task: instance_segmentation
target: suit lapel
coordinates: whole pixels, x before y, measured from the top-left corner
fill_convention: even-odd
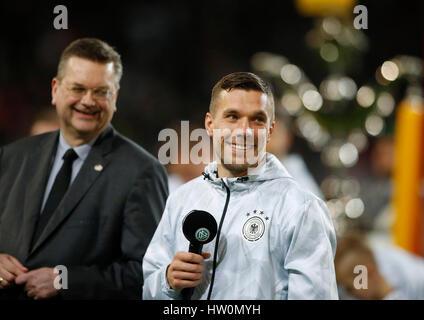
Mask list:
[[[52,133],[46,138],[42,140],[36,148],[36,149],[29,157],[27,166],[33,170],[33,172],[27,183],[25,190],[25,198],[23,220],[23,252],[28,253],[31,243],[32,237],[37,219],[38,219],[43,198],[47,182],[53,163],[58,141],[59,131]]]
[[[40,246],[61,223],[68,217],[90,188],[94,182],[102,173],[106,167],[109,161],[107,154],[111,151],[114,133],[113,127],[109,126],[98,139],[91,149],[89,154],[74,181],[45,228],[31,250],[31,254]]]

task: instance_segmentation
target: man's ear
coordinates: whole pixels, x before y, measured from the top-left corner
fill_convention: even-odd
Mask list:
[[[114,101],[114,112],[115,112],[117,111],[116,102],[118,98],[120,88],[118,87],[115,92]]]
[[[205,120],[205,128],[209,136],[212,137],[213,135],[213,117],[211,113],[209,111],[206,115]]]
[[[52,99],[51,101],[52,105],[56,106],[56,100],[57,92],[59,84],[59,81],[56,77],[52,79],[51,87],[51,91]]]
[[[273,121],[272,121],[271,125],[268,131],[267,140],[267,142],[269,142],[271,138],[274,131],[275,124],[275,120]]]

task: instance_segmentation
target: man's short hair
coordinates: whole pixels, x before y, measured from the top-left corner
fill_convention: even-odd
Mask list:
[[[67,46],[62,53],[60,59],[58,66],[57,75],[58,80],[62,80],[64,76],[67,61],[72,57],[77,57],[104,64],[113,62],[114,69],[116,78],[116,82],[118,86],[123,73],[123,69],[120,54],[113,48],[105,42],[96,38],[82,38],[74,41]]]
[[[212,90],[210,105],[209,109],[210,113],[215,114],[216,102],[219,93],[223,90],[229,92],[233,89],[239,89],[247,91],[252,90],[261,92],[266,94],[268,98],[268,103],[271,108],[271,122],[274,121],[275,106],[274,105],[274,99],[272,91],[270,85],[258,76],[255,74],[248,72],[236,72],[227,75],[220,79],[215,85]]]

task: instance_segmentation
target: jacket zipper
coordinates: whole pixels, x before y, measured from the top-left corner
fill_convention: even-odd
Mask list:
[[[222,182],[225,188],[227,193],[226,200],[222,215],[220,221],[219,225],[216,239],[215,246],[213,261],[213,268],[211,282],[208,295],[207,300],[210,300],[211,295],[213,287],[215,276],[216,267],[216,263],[219,241],[221,230],[223,223],[227,210],[230,198],[230,190],[228,186],[225,183],[223,179],[221,179]]]

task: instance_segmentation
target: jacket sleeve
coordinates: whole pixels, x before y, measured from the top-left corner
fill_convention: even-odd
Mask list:
[[[168,193],[167,178],[164,168],[158,164],[157,166],[144,171],[140,175],[136,180],[126,200],[123,212],[122,229],[118,231],[121,235],[120,249],[121,253],[112,264],[104,266],[68,266],[68,290],[61,290],[61,297],[65,299],[141,299],[143,278],[141,262],[152,236],[160,220]]]
[[[336,249],[336,237],[330,215],[324,203],[320,200],[314,197],[305,201],[301,210],[291,217],[291,222],[287,231],[289,244],[284,264],[284,268],[288,271],[288,291],[287,295],[288,299],[338,299],[338,293],[337,289],[334,265],[334,257]]]
[[[148,300],[163,300],[178,299],[181,293],[170,288],[167,280],[166,273],[168,265],[172,262],[174,254],[175,234],[175,228],[171,225],[175,225],[175,221],[172,221],[172,216],[177,216],[172,214],[172,194],[168,199],[162,218],[149,246],[143,260],[143,276],[145,280],[143,290],[143,299]]]

